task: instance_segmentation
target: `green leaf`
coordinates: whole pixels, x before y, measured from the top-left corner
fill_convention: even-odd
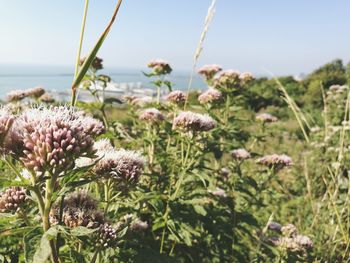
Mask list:
[[[47,260],[51,253],[50,243],[50,239],[51,240],[58,236],[59,230],[59,226],[54,226],[44,233],[40,241],[40,244],[35,253],[33,258],[33,262],[38,263],[43,263]]]
[[[104,102],[107,104],[111,104],[115,103],[120,104],[124,103],[119,99],[117,98],[111,98],[113,97],[104,99]]]
[[[40,227],[36,227],[24,235],[23,239],[24,247],[24,252],[25,262],[30,263],[28,262],[33,262],[32,259],[35,252],[35,248],[38,246],[40,239],[41,234],[42,236],[42,228]]]
[[[202,216],[206,216],[207,214],[207,213],[203,206],[197,205],[193,205],[193,207],[196,213],[202,215]]]
[[[70,234],[73,236],[86,236],[91,234],[97,231],[98,230],[97,228],[93,229],[90,229],[85,227],[79,226],[80,227],[76,227],[71,230]]]

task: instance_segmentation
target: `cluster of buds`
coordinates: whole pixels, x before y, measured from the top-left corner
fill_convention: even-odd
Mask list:
[[[27,97],[31,97],[37,99],[44,95],[46,93],[44,88],[40,87],[35,87],[33,88],[32,88],[24,90],[16,90],[12,91],[7,94],[7,100],[10,102],[14,102],[19,101]]]
[[[6,189],[0,196],[0,211],[1,213],[8,212],[15,212],[22,206],[23,206],[26,200],[26,196],[25,189],[18,187],[13,187]]]
[[[4,153],[7,152],[7,148],[6,146],[8,138],[8,134],[15,119],[15,117],[10,113],[8,109],[1,107],[0,110],[0,153]]]
[[[256,120],[260,121],[264,123],[268,123],[277,122],[278,120],[278,118],[268,113],[261,113],[256,116]]]
[[[98,247],[106,248],[107,247],[112,247],[117,245],[117,230],[107,223],[103,223],[99,228],[99,229],[96,234],[97,234],[94,239],[96,240],[96,244],[94,244]]]
[[[258,159],[257,162],[258,163],[266,166],[270,168],[272,168],[276,170],[279,170],[287,166],[291,166],[292,164],[292,158],[284,154],[281,155],[277,154],[271,154],[273,155],[268,155]]]
[[[72,193],[63,199],[62,211],[60,211],[61,207],[61,203],[60,200],[53,204],[52,208],[50,212],[50,220],[51,224],[58,224],[60,219],[60,215],[62,212],[62,217],[61,219],[64,224],[65,225],[71,228],[74,228],[80,226],[91,228],[96,228],[103,224],[105,220],[102,211],[98,209],[98,205],[97,201],[93,198],[84,190],[79,190]]]
[[[210,65],[205,65],[201,67],[198,71],[199,74],[203,76],[208,83],[209,84],[211,85],[212,83],[212,81],[215,75],[222,70],[222,67],[220,65],[212,64]]]
[[[118,150],[113,149],[105,152],[98,152],[99,155],[104,156],[98,162],[93,169],[93,172],[103,177],[112,178],[116,179],[119,181],[130,182],[128,181],[134,182],[138,181],[142,173],[145,162],[145,160],[139,153],[122,149]]]
[[[103,63],[102,65],[103,59],[99,58],[100,57],[95,57],[92,62],[90,66],[91,69],[95,71],[103,69]],[[80,61],[80,66],[82,66],[86,59],[87,58],[82,58]]]
[[[266,240],[273,245],[278,247],[281,249],[286,250],[292,252],[300,253],[304,253],[308,250],[313,248],[313,243],[311,239],[307,236],[298,234],[297,228],[293,224],[289,224],[282,227],[279,223],[274,222],[270,222],[268,226],[269,229],[278,233],[282,233],[282,236],[278,237],[271,237]]]
[[[218,103],[223,100],[222,99],[223,97],[221,92],[215,89],[211,88],[209,88],[209,89],[201,94],[198,98],[199,103],[202,104],[204,104],[211,103],[209,104]]]
[[[186,100],[186,94],[183,92],[178,90],[170,92],[167,96],[165,100],[176,105],[180,105],[184,103]]]
[[[249,159],[251,157],[250,153],[246,150],[242,148],[240,149],[236,149],[231,152],[231,155],[234,159],[242,161],[243,160]]]
[[[222,90],[226,92],[239,89],[250,82],[254,79],[253,75],[251,73],[247,72],[240,73],[239,71],[233,70],[225,70],[215,77],[214,81],[214,85],[217,89]]]
[[[155,124],[157,124],[161,122],[166,118],[164,116],[158,109],[154,108],[150,108],[142,111],[139,117],[140,120]]]
[[[200,113],[196,113],[189,111],[185,111],[187,112],[180,112],[180,114],[174,119],[173,124],[173,130],[178,129],[186,131],[208,131],[216,127],[216,121],[208,115],[198,114]]]
[[[91,117],[87,117],[71,108],[65,107],[50,107],[48,108],[41,108],[26,110],[18,117],[12,127],[13,152],[19,156],[23,164],[28,170],[36,172],[39,176],[47,172],[53,175],[57,175],[66,170],[74,167],[76,159],[80,157],[93,157],[95,152],[93,148],[94,141],[93,137],[100,132],[100,123],[93,121]]]
[[[161,59],[157,59],[149,62],[147,66],[153,70],[153,74],[156,75],[162,75],[169,74],[172,72],[172,68],[171,68],[169,63],[166,61]]]
[[[343,85],[332,85],[331,87],[330,85],[329,91],[332,92],[338,93],[342,93],[349,88],[347,87],[349,86]]]

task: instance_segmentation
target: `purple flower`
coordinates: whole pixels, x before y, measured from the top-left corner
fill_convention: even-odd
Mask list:
[[[159,75],[170,74],[172,70],[172,69],[167,61],[160,59],[157,59],[150,61],[147,66],[152,69],[153,69],[154,74]]]
[[[1,194],[0,195],[0,212],[15,212],[22,206],[23,206],[27,198],[26,196],[25,189],[18,187],[12,187],[7,189]]]
[[[207,81],[212,79],[218,72],[222,70],[222,67],[220,65],[212,64],[210,65],[205,65],[201,67],[198,71],[198,73],[204,77]]]
[[[258,159],[257,162],[258,163],[270,167],[268,168],[273,168],[277,170],[279,170],[286,166],[291,166],[292,164],[292,159],[288,156],[284,154],[280,155],[276,154],[271,154],[273,155],[268,155]]]

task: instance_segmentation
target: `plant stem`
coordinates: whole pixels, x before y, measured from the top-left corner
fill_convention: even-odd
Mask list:
[[[79,44],[76,61],[75,70],[75,77],[77,76],[79,68],[80,61],[81,55],[82,46],[83,42],[85,29],[87,13],[88,11],[89,0],[85,0],[84,10],[82,23],[80,35]]]

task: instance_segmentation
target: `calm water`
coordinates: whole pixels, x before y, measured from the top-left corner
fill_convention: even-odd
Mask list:
[[[17,89],[24,89],[36,86],[41,86],[51,91],[60,92],[69,91],[70,85],[72,81],[74,69],[72,68],[60,66],[30,66],[8,65],[0,65],[0,98],[4,98],[9,91]],[[151,87],[150,80],[142,74],[141,69],[127,69],[107,68],[100,72],[109,75],[115,83],[131,83],[142,82],[143,87],[147,88]],[[178,71],[179,72],[174,71],[168,79],[174,83],[174,89],[187,90],[190,72]],[[192,89],[203,89],[207,87],[199,76],[196,76],[193,81]]]

